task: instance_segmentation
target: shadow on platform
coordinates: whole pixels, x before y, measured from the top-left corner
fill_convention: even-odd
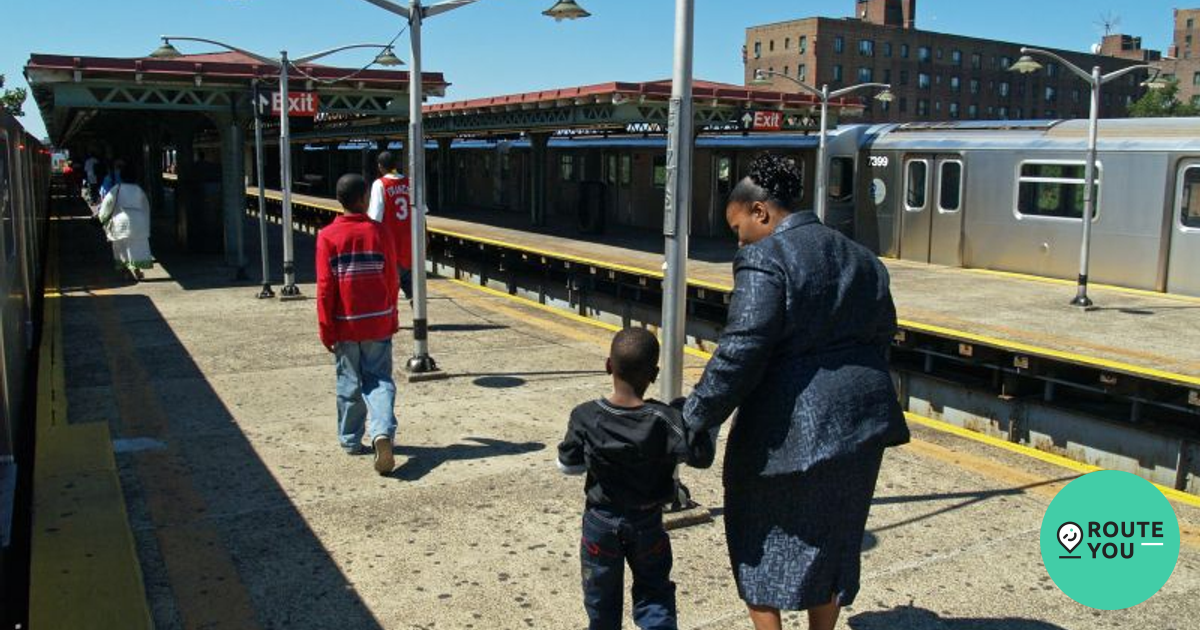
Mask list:
[[[535,442],[518,443],[486,438],[471,437],[466,439],[476,444],[458,444],[442,447],[430,447],[399,445],[394,448],[395,454],[409,458],[391,474],[393,478],[404,481],[415,481],[424,477],[443,464],[453,461],[479,460],[496,457],[520,455],[540,451],[546,448],[546,444]]]
[[[887,611],[862,613],[851,616],[847,621],[851,630],[1066,630],[1058,625],[1040,621],[1015,618],[945,618],[933,611],[911,606],[906,606]]]

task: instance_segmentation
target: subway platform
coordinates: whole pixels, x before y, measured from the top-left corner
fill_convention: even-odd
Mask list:
[[[113,458],[133,543],[124,561],[144,582],[147,616],[159,630],[203,628],[514,629],[584,628],[577,559],[583,480],[560,475],[553,461],[571,406],[607,392],[604,358],[611,332],[603,327],[442,277],[430,281],[431,350],[450,379],[417,385],[399,381],[397,470],[388,478],[375,475],[369,458],[345,456],[335,441],[333,362],[316,339],[314,302],[255,301],[255,283],[228,283],[217,259],[159,251],[160,264],[136,286],[117,279],[98,228],[90,220],[54,220],[57,331],[65,409],[58,424],[103,426],[112,440],[82,446]],[[1056,588],[1042,567],[1037,540],[1043,512],[1057,491],[1080,471],[923,426],[914,426],[914,443],[888,452],[865,537],[863,590],[838,627],[856,630],[1032,630],[1191,627],[1200,597],[1200,509],[1187,502],[1174,502],[1185,541],[1175,573],[1159,595],[1130,610],[1103,613],[1074,603]],[[731,577],[724,545],[719,460],[713,470],[683,473],[696,498],[715,512],[717,522],[673,532],[681,628],[715,630],[749,627]],[[62,527],[35,540],[34,563],[56,534],[93,535],[86,527]],[[311,279],[311,237],[299,235],[300,280]],[[45,587],[81,588],[89,576],[76,573],[68,584],[57,574],[41,575]],[[397,367],[409,356],[407,329],[396,338]],[[704,363],[691,356],[686,381],[695,382]],[[252,223],[246,241],[257,242]]]

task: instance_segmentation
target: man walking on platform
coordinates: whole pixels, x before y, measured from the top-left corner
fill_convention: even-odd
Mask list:
[[[392,242],[382,227],[369,219],[365,213],[367,202],[367,184],[359,174],[347,174],[337,181],[337,197],[345,212],[318,233],[316,261],[318,322],[321,342],[336,357],[338,429],[341,446],[348,453],[354,455],[366,452],[362,444],[365,429],[369,429],[375,458],[375,470],[382,475],[390,474],[394,468],[393,442],[397,424],[394,412],[396,389],[392,374],[392,336],[398,331],[396,257]]]
[[[409,180],[397,172],[397,156],[387,150],[377,156],[377,166],[379,177],[372,185],[368,214],[372,220],[383,225],[393,243],[398,260],[399,287],[403,292],[407,301],[412,299],[412,283],[411,279],[412,257],[412,243]]]

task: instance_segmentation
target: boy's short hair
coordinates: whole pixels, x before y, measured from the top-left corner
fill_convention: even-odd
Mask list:
[[[612,370],[615,376],[635,386],[646,386],[655,379],[659,356],[659,342],[653,334],[642,328],[628,328],[617,333],[612,342],[610,350],[610,358]]]
[[[352,210],[356,203],[360,202],[366,196],[368,188],[365,180],[361,175],[352,173],[341,176],[337,182],[336,189],[336,195],[337,199],[344,209]]]
[[[377,157],[377,166],[385,171],[391,171],[397,169],[397,158],[395,154],[389,151],[382,151]]]

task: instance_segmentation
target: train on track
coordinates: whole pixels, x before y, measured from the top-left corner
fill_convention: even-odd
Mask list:
[[[50,178],[50,151],[8,114],[0,111],[0,358],[3,368],[0,380],[0,559],[8,566],[10,559],[9,548],[14,521],[13,509],[20,484],[27,481],[31,454],[33,423],[31,386],[34,345],[38,337],[49,202]]]
[[[828,223],[886,257],[1074,280],[1079,272],[1087,121],[993,121],[883,125],[844,125],[831,133]],[[1091,281],[1156,291],[1200,296],[1200,118],[1103,120],[1100,126],[1098,162],[1098,210],[1092,226]],[[584,136],[551,140],[547,195],[551,212],[561,215],[596,207],[601,217],[581,217],[579,224],[660,228],[665,186],[665,138],[650,136]],[[448,208],[473,207],[525,212],[529,199],[529,141],[472,140],[456,142],[447,165],[431,154],[440,199]],[[695,236],[725,236],[724,205],[726,196],[755,155],[766,150],[794,156],[809,183],[815,170],[817,139],[814,135],[712,135],[698,137],[695,160],[692,225]],[[603,184],[602,201],[585,203],[583,182]],[[802,204],[813,207],[812,185],[806,185]]]

